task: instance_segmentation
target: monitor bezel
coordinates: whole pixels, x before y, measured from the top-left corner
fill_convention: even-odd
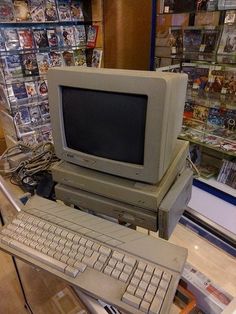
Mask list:
[[[55,149],[57,156],[61,159],[76,164],[96,170],[139,181],[150,183],[157,183],[162,177],[166,170],[166,159],[170,160],[173,157],[167,155],[171,152],[165,148],[168,132],[168,127],[170,122],[168,121],[169,109],[168,102],[171,102],[170,90],[172,81],[170,76],[165,73],[161,73],[145,71],[127,70],[100,69],[71,67],[69,68],[56,68],[48,70],[49,102],[51,119]],[[65,86],[97,90],[105,90],[114,92],[147,95],[148,99],[147,103],[146,122],[144,148],[144,165],[139,165],[112,160],[87,154],[67,148],[65,134],[63,128],[63,119],[61,99],[61,86]],[[157,105],[157,101],[162,105]]]

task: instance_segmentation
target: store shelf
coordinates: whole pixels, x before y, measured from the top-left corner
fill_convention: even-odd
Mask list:
[[[220,199],[233,205],[236,205],[236,190],[230,187],[225,184],[217,182],[216,180],[212,178],[207,180],[203,178],[195,178],[193,181],[193,185],[215,196]],[[235,214],[236,212],[236,207],[235,209]]]

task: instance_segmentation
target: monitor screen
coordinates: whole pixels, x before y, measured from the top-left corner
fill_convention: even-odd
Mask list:
[[[119,93],[61,86],[61,91],[64,126],[66,143],[69,148],[91,155],[124,162],[143,165],[144,161],[144,140],[146,119],[147,101],[147,95],[140,95],[124,93]]]

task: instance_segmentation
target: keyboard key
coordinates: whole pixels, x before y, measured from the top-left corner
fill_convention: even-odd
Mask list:
[[[68,265],[65,269],[65,274],[69,275],[71,277],[76,277],[79,272],[79,270],[73,267],[69,266]]]
[[[126,291],[122,298],[122,301],[132,306],[137,309],[139,308],[141,301],[141,299],[135,296],[130,294],[127,292]]]

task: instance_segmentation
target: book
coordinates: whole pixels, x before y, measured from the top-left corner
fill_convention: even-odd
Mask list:
[[[214,53],[216,51],[219,37],[220,33],[220,29],[216,28],[214,29],[204,29],[202,32],[202,41],[200,47],[200,52],[210,53]]]
[[[25,86],[28,97],[29,98],[33,97],[37,95],[37,91],[36,89],[35,82],[33,81],[29,82],[25,82]]]
[[[5,28],[3,31],[5,42],[6,51],[7,50],[18,50],[20,48],[20,44],[17,30],[12,28]]]
[[[47,35],[48,43],[49,47],[53,47],[51,48],[58,47],[60,44],[60,40],[59,36],[60,36],[58,33],[57,28],[50,28],[52,29],[47,29]]]
[[[184,29],[183,36],[183,48],[184,52],[199,52],[202,41],[202,29],[194,28],[187,28],[189,29]]]
[[[16,83],[12,83],[12,87],[14,95],[16,98],[17,99],[23,99],[28,97],[26,89],[25,84],[24,82],[18,82]]]
[[[85,47],[86,45],[86,35],[85,26],[83,25],[77,25],[75,26],[74,27],[74,33],[75,41],[75,45],[81,47]]]
[[[37,61],[39,72],[39,74],[46,74],[48,70],[50,67],[50,61],[49,54],[46,52],[42,53],[37,53],[36,55]]]
[[[45,22],[45,1],[43,0],[29,0],[30,12],[31,18],[33,22]]]
[[[16,21],[20,22],[25,21],[29,21],[30,19],[30,10],[29,5],[27,0],[13,0],[14,8],[15,17]]]
[[[58,20],[58,16],[56,6],[55,0],[46,0],[45,3],[45,20],[48,21],[56,21]]]
[[[62,31],[63,45],[66,46],[71,47],[69,46],[74,46],[76,45],[74,35],[74,27],[72,26],[62,26]]]
[[[220,15],[220,11],[216,11],[212,12],[206,11],[208,12],[197,12],[195,15],[194,25],[197,26],[217,26],[219,25]]]
[[[1,0],[0,3],[0,21],[3,22],[10,22],[14,21],[14,14],[13,5],[11,0]]]
[[[62,52],[56,51],[51,51],[49,54],[50,61],[51,67],[61,67],[63,64],[63,59],[61,53]]]
[[[31,29],[18,29],[18,34],[19,38],[20,46],[22,49],[33,49],[35,46],[34,42],[33,33]]]
[[[87,48],[94,48],[96,47],[96,43],[98,34],[98,29],[99,29],[98,25],[89,25],[87,35],[87,45],[86,43]]]
[[[74,62],[74,56],[73,51],[71,51],[65,50],[67,51],[63,51],[62,54],[63,58],[63,62],[65,66],[71,66],[75,65]]]
[[[220,41],[218,50],[218,54],[236,55],[236,29],[234,25],[226,25],[228,24],[224,25],[223,30]]]
[[[75,50],[74,51],[74,64],[77,66],[83,66],[81,67],[85,66],[85,67],[87,66],[86,55],[85,49],[77,49]]]
[[[37,92],[39,96],[44,97],[48,95],[48,87],[47,80],[45,79],[41,79],[37,81],[36,84],[37,88]]]
[[[47,48],[49,45],[47,35],[47,30],[45,29],[35,29],[34,32],[33,31],[36,47],[40,49],[41,48]]]
[[[76,0],[71,0],[71,17],[73,21],[84,21],[83,6],[83,5],[82,1]]]
[[[103,52],[102,49],[93,49],[92,58],[91,66],[93,67],[100,68],[101,66],[102,60],[102,56]]]
[[[182,54],[183,52],[183,33],[182,28],[170,28],[169,41],[169,42],[171,49],[171,53],[174,54]]]
[[[26,53],[21,55],[22,67],[23,75],[26,76],[30,76],[39,75],[39,72],[37,62],[36,54],[34,53]]]
[[[57,6],[58,16],[60,21],[70,21],[71,19],[71,11],[70,2],[67,0],[57,0]]]

